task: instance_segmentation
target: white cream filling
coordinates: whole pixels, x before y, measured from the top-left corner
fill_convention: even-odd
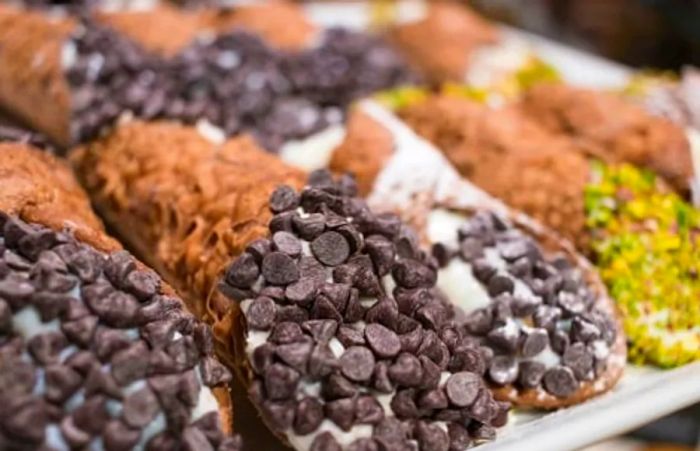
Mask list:
[[[506,34],[498,43],[482,46],[471,53],[469,64],[464,75],[464,83],[479,88],[487,88],[496,86],[505,81],[525,66],[528,61],[532,56],[532,50],[526,42]]]
[[[223,129],[219,127],[214,125],[206,119],[199,119],[196,124],[196,129],[199,134],[210,142],[215,145],[219,145],[223,144],[226,140],[226,135]]]
[[[338,147],[344,140],[346,131],[344,125],[340,124],[336,124],[328,127],[303,139],[297,140],[291,140],[284,144],[280,150],[279,155],[282,160],[291,165],[309,172],[318,169],[324,168],[328,166],[334,149]]]

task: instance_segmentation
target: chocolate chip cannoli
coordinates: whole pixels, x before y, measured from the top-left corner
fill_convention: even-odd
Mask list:
[[[315,172],[309,178],[255,147],[247,137],[217,145],[200,136],[195,129],[164,123],[131,123],[78,151],[72,156],[98,207],[118,230],[182,289],[199,312],[213,322],[220,354],[236,367],[264,421],[281,440],[296,449],[425,449],[459,449],[494,437],[494,428],[505,423],[510,404],[496,401],[481,377],[492,354],[456,322],[458,311],[435,292],[436,262],[419,248],[413,233],[395,215],[375,215],[355,193],[355,185],[347,176],[334,181],[327,172]],[[469,361],[460,357],[462,351],[469,353]]]
[[[696,210],[671,190],[665,181],[650,171],[637,168],[626,163],[608,164],[587,158],[590,154],[580,147],[579,142],[561,134],[552,134],[513,106],[495,110],[465,99],[435,96],[400,110],[400,115],[419,133],[434,143],[458,171],[491,194],[530,215],[569,239],[595,262],[622,314],[630,347],[630,359],[637,363],[651,363],[665,367],[681,365],[698,358],[697,316],[695,312],[695,252]]]
[[[71,16],[55,17],[6,5],[0,6],[0,64],[5,68],[0,75],[0,106],[48,136],[62,147],[93,137],[102,129],[111,125],[127,111],[142,117],[165,116],[193,121],[213,114],[203,114],[207,104],[182,87],[203,82],[202,78],[213,70],[228,72],[238,65],[240,57],[234,50],[253,46],[252,59],[261,53],[254,48],[266,46],[253,38],[248,38],[252,33],[274,44],[297,48],[310,43],[314,31],[298,10],[284,3],[273,3],[268,5],[243,6],[230,11],[208,10],[183,11],[164,5],[145,11],[115,12],[95,12],[89,20],[80,20]],[[212,68],[201,74],[202,64],[195,71],[183,76],[181,69],[184,59],[193,67],[192,52],[202,50],[201,38],[212,36],[244,35],[239,38],[233,37],[234,42],[222,57],[211,63]],[[271,27],[281,21],[289,24],[289,28]],[[167,109],[165,99],[172,100]],[[227,94],[216,91],[219,96]]]
[[[0,191],[0,381],[0,449],[134,449],[165,450],[174,448],[240,450],[240,439],[231,436],[232,408],[227,384],[232,375],[212,354],[211,330],[188,313],[180,299],[155,273],[134,259],[106,234],[68,168],[53,157],[21,143],[5,141],[9,134],[0,132],[0,179],[3,187]]]
[[[450,302],[467,315],[462,320],[466,330],[490,350],[491,358],[483,371],[497,399],[508,400],[522,407],[555,408],[578,403],[611,389],[622,374],[626,354],[624,334],[614,306],[599,278],[585,259],[568,243],[522,214],[517,214],[461,177],[435,148],[417,136],[388,111],[375,102],[366,101],[356,109],[345,142],[334,152],[331,169],[356,171],[372,205],[383,210],[396,211],[417,226],[438,262],[437,287]],[[469,361],[473,353],[466,351],[457,358]],[[372,163],[357,164],[358,160]]]

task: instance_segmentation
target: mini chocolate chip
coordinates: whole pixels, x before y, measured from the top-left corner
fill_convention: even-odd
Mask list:
[[[578,341],[587,343],[595,340],[601,337],[601,331],[596,325],[579,317],[575,317],[572,321],[570,335],[573,341]]]
[[[594,359],[593,356],[586,347],[584,343],[578,342],[568,346],[562,357],[562,363],[571,369],[578,380],[585,380],[593,368]]]
[[[376,441],[370,438],[360,438],[355,440],[348,446],[347,451],[379,451],[379,447]],[[386,447],[382,449],[392,449]]]
[[[510,304],[511,309],[514,315],[518,317],[524,317],[533,314],[542,301],[539,297],[535,296],[520,294],[516,294],[513,298]]]
[[[565,316],[578,315],[582,314],[585,310],[585,304],[581,298],[581,297],[576,294],[565,291],[560,291],[557,297],[557,303],[562,309],[565,314]]]
[[[496,438],[496,432],[494,428],[487,424],[471,423],[468,427],[471,436],[475,442],[480,442],[491,441]]]
[[[415,389],[403,389],[398,391],[391,399],[390,406],[396,417],[400,419],[411,419],[419,417],[419,410],[414,401],[415,395]]]
[[[53,364],[46,367],[45,371],[46,397],[48,401],[59,404],[64,402],[80,387],[82,380],[81,375],[66,365]]]
[[[302,374],[306,374],[307,370],[307,364],[312,350],[313,344],[309,341],[304,342],[297,342],[288,344],[280,345],[275,349],[277,357],[283,362],[300,372]]]
[[[478,390],[476,398],[468,409],[468,414],[472,419],[482,423],[489,423],[496,413],[495,411],[496,405],[489,390],[485,388]]]
[[[528,255],[530,249],[529,242],[525,237],[517,239],[510,241],[501,242],[497,245],[500,255],[506,260],[512,262],[520,258]]]
[[[482,258],[481,259],[477,259],[472,262],[472,271],[476,278],[481,282],[485,284],[496,274],[497,270],[494,266],[489,263],[486,259]]]
[[[491,310],[487,308],[479,308],[469,313],[466,318],[465,322],[465,326],[468,332],[477,335],[483,335],[487,333],[491,330],[493,318]]]
[[[293,402],[275,402],[267,400],[262,405],[262,410],[264,414],[271,423],[271,426],[278,430],[285,430],[291,427],[294,421],[295,409]]]
[[[350,247],[346,239],[339,232],[329,231],[322,234],[311,242],[311,250],[315,257],[322,263],[328,266],[336,266],[346,261],[350,254]]]
[[[380,235],[371,235],[365,239],[365,248],[371,259],[377,273],[380,277],[388,274],[392,267],[394,262],[396,252],[393,243],[386,238]]]
[[[442,429],[439,425],[423,421],[419,421],[414,430],[414,436],[421,450],[430,451],[448,451],[450,442],[449,440],[448,433]]]
[[[317,297],[312,308],[311,313],[311,317],[315,319],[329,319],[334,320],[338,322],[342,322],[342,316],[335,305],[327,296],[323,295]]]
[[[359,294],[358,289],[352,288],[349,295],[347,304],[343,318],[346,323],[353,323],[359,321],[363,319],[366,313],[366,309],[361,303],[359,298]]]
[[[273,300],[267,297],[261,296],[252,301],[246,313],[246,319],[250,327],[261,330],[268,330],[272,325],[275,319],[276,311],[277,308]]]
[[[435,389],[429,390],[422,393],[418,398],[418,406],[422,408],[433,410],[440,409],[444,409],[448,407],[448,400],[443,389]]]
[[[335,229],[335,230],[342,235],[347,241],[350,247],[350,252],[351,254],[363,249],[364,245],[363,235],[358,231],[356,227],[351,225],[344,225]]]
[[[299,197],[295,190],[289,186],[285,185],[281,185],[275,189],[275,191],[270,195],[269,206],[272,212],[277,213],[284,211],[295,209],[299,203]]]
[[[274,363],[267,368],[264,375],[264,380],[267,396],[272,400],[282,400],[290,398],[294,394],[298,382],[300,378],[300,373],[293,369],[278,363]]]
[[[496,403],[498,407],[496,416],[491,420],[491,426],[496,427],[502,427],[506,425],[508,421],[508,416],[511,407],[510,403],[506,402],[497,402]]]
[[[136,315],[140,305],[137,299],[133,296],[127,293],[120,291],[114,291],[105,297],[91,297],[86,300],[89,307],[102,321],[111,326],[119,328],[126,328],[136,325]]]
[[[378,362],[375,367],[373,371],[372,378],[372,386],[378,391],[382,393],[389,393],[393,391],[393,388],[389,379],[388,372],[388,364],[385,362]]]
[[[11,331],[12,327],[12,320],[13,316],[12,311],[10,307],[6,301],[0,299],[0,332],[7,333]]]
[[[511,353],[516,352],[519,340],[519,334],[520,332],[517,325],[513,322],[509,321],[509,322],[493,329],[487,334],[487,338],[490,344],[506,352]]]
[[[280,231],[287,231],[291,232],[293,230],[292,219],[296,214],[295,212],[291,211],[286,211],[277,214],[270,220],[269,224],[269,228],[272,233]]]
[[[295,305],[285,305],[277,308],[277,312],[275,318],[275,322],[288,322],[301,323],[309,319],[309,315],[308,311],[299,307]]]
[[[292,257],[297,257],[301,254],[302,248],[301,243],[298,238],[291,233],[286,231],[278,231],[272,235],[272,243],[274,250],[281,252]]]
[[[437,274],[433,269],[416,260],[402,259],[394,264],[392,270],[392,274],[397,283],[401,286],[407,288],[414,288],[423,287],[430,288],[434,286],[436,282]]]
[[[514,283],[512,279],[506,275],[496,274],[489,279],[488,286],[488,292],[490,296],[494,297],[499,295],[503,293],[512,293],[514,288]]]
[[[423,371],[423,375],[420,383],[419,388],[424,389],[432,389],[438,386],[440,380],[441,372],[441,368],[428,357],[422,354],[419,358]]]
[[[401,447],[407,438],[408,432],[401,422],[397,418],[387,417],[376,425],[373,431],[373,438],[382,445],[382,449],[390,450],[397,449],[401,449]]]
[[[156,274],[150,271],[135,270],[129,273],[124,282],[124,288],[142,302],[146,301],[157,293],[160,287],[160,280]]]
[[[419,324],[417,328],[416,326],[412,331],[406,333],[399,336],[402,351],[410,353],[416,353],[420,345],[423,340],[423,328]]]
[[[3,254],[3,259],[6,264],[12,269],[24,271],[28,270],[32,268],[32,264],[29,260],[22,256],[9,249],[6,249]]]
[[[351,288],[349,284],[335,283],[325,283],[320,287],[319,294],[328,298],[339,312],[343,312],[345,311]]]
[[[180,305],[180,300],[166,296],[156,295],[151,301],[141,306],[136,315],[136,322],[141,325],[163,318],[166,314],[168,312],[179,307]]]
[[[567,397],[573,394],[577,389],[578,383],[573,372],[570,368],[562,366],[556,366],[546,371],[543,377],[543,383],[546,390],[555,396],[560,397]]]
[[[186,427],[182,434],[182,443],[184,451],[214,451],[215,448],[209,442],[206,436],[199,428],[193,427]]]
[[[359,382],[368,381],[372,375],[375,363],[375,358],[371,351],[365,347],[359,346],[353,346],[345,350],[340,359],[341,370],[344,376],[353,381]]]
[[[123,403],[121,417],[125,423],[134,428],[141,428],[149,424],[155,417],[160,409],[157,399],[151,390],[147,387],[143,387],[127,396]]]
[[[395,383],[401,386],[408,387],[415,387],[420,385],[423,377],[423,369],[420,360],[415,355],[407,353],[401,353],[393,364],[390,365],[388,371],[389,378]]]
[[[286,285],[294,282],[299,279],[299,271],[293,259],[284,253],[278,252],[271,252],[264,257],[262,264],[262,273],[266,281],[273,285]]]
[[[147,324],[141,329],[141,336],[150,344],[152,348],[161,348],[166,346],[171,342],[176,326],[176,322],[170,319],[165,319],[158,321],[154,321]],[[96,334],[96,343],[106,345],[106,351],[113,352],[112,346],[117,344],[122,345],[124,340],[128,340],[128,336],[119,333],[120,331],[112,329],[108,329],[103,327],[98,327]],[[100,349],[98,347],[98,354],[101,355]]]
[[[105,274],[111,283],[116,286],[120,286],[130,272],[136,269],[136,264],[132,256],[127,251],[118,251],[109,255],[106,262],[104,270]]]
[[[478,348],[467,346],[458,346],[452,355],[448,368],[453,372],[467,371],[482,375],[485,374],[487,367],[481,352]]]
[[[25,280],[15,277],[11,274],[10,276],[0,281],[0,295],[13,306],[18,306],[22,304],[24,299],[32,295],[35,291],[34,286]]]
[[[401,343],[398,336],[391,330],[380,324],[374,323],[367,325],[365,329],[365,337],[369,346],[379,358],[390,358],[396,356],[401,350]]]
[[[539,328],[535,329],[532,329],[526,332],[524,340],[522,344],[521,353],[523,357],[528,358],[533,357],[543,351],[548,346],[549,340],[547,331],[544,329]]]
[[[470,419],[461,411],[465,409],[447,408],[449,409],[443,409],[435,413],[434,419],[438,421],[451,422],[460,422],[465,421]]]
[[[303,240],[312,241],[325,231],[325,219],[322,213],[312,213],[305,217],[299,216],[294,216],[292,219],[294,229]]]
[[[433,244],[431,248],[431,254],[437,261],[440,268],[446,267],[451,259],[453,257],[454,253],[446,244],[438,242]]]
[[[532,263],[529,258],[525,257],[521,257],[516,260],[508,266],[508,270],[511,274],[517,278],[522,279],[529,279],[532,275],[532,271],[533,267]]]
[[[561,330],[555,330],[551,333],[550,342],[553,350],[557,353],[561,355],[563,354],[568,346],[570,341],[569,336],[565,331]]]
[[[459,253],[462,258],[463,259],[468,262],[471,262],[479,258],[482,258],[484,254],[483,247],[479,239],[471,237],[467,237],[459,244]]]
[[[286,344],[302,340],[304,336],[302,331],[300,325],[294,322],[280,322],[274,326],[268,340],[273,343],[280,344]]]
[[[349,431],[353,425],[355,418],[355,410],[356,402],[355,398],[344,398],[331,401],[326,403],[324,407],[325,415],[332,421],[345,431]]]
[[[139,441],[141,434],[139,430],[130,428],[120,421],[116,420],[108,421],[103,434],[103,440],[106,451],[125,451],[133,448]]]
[[[123,350],[116,352],[111,359],[111,373],[117,383],[122,386],[127,385],[146,376],[149,364],[148,346],[140,340]]]
[[[417,309],[416,317],[427,329],[438,330],[447,319],[450,312],[448,312],[444,304],[440,300],[434,299]]]
[[[326,431],[317,435],[314,439],[310,447],[310,451],[342,451],[341,447],[330,432]]]
[[[426,330],[423,336],[423,339],[417,353],[420,355],[426,355],[441,368],[446,368],[449,362],[449,351],[446,345],[442,342],[434,331],[430,330]]]
[[[450,444],[449,451],[461,451],[466,449],[470,447],[471,443],[471,439],[468,430],[463,426],[455,422],[449,422],[447,425]]]
[[[473,404],[476,399],[483,384],[479,376],[474,373],[466,372],[461,372],[450,375],[445,385],[445,390],[448,398],[452,404],[458,407],[468,407]]]
[[[61,325],[61,330],[70,341],[81,347],[88,347],[92,341],[98,322],[98,318],[90,315],[91,316],[85,316],[77,320],[64,322]]]
[[[61,435],[64,438],[68,445],[74,448],[80,448],[86,446],[92,438],[91,434],[76,427],[71,416],[65,416],[62,420],[60,426]]]
[[[331,374],[322,386],[322,393],[324,397],[329,400],[352,397],[356,394],[357,388],[354,384],[344,377],[338,374]]]
[[[309,376],[315,379],[327,376],[340,365],[328,345],[323,344],[315,346],[309,358],[308,367]]]
[[[36,335],[29,340],[27,344],[29,352],[37,362],[43,365],[46,365],[57,361],[59,354],[68,344],[68,342],[63,334],[57,331],[53,332],[47,332]]]
[[[114,399],[120,399],[122,395],[119,387],[110,373],[103,373],[99,367],[95,366],[88,373],[83,386],[84,386],[85,393],[88,397],[93,394],[103,394]]]
[[[297,404],[295,417],[293,427],[295,432],[300,435],[306,435],[316,430],[320,425],[323,420],[323,406],[316,398],[310,397],[306,397]]]
[[[246,253],[251,255],[257,265],[261,264],[263,259],[271,250],[271,244],[269,240],[263,238],[255,240],[249,244],[246,248]],[[255,277],[257,278],[257,274]]]
[[[365,339],[362,332],[354,327],[345,325],[341,325],[338,329],[337,336],[338,339],[344,347],[348,348],[352,346],[360,346],[365,344]]]
[[[31,399],[15,407],[10,407],[11,415],[5,415],[2,421],[3,429],[10,435],[24,442],[25,445],[30,445],[39,443],[44,439],[45,429],[48,422],[47,410],[41,400],[37,399]]]
[[[505,385],[513,383],[518,378],[518,362],[513,357],[502,355],[500,356],[496,356],[492,361],[489,370],[489,378],[495,383],[499,385]]]
[[[72,412],[73,422],[78,428],[92,434],[101,434],[102,430],[109,419],[109,415],[106,408],[106,398],[101,395],[95,395],[89,397],[79,406]]]
[[[533,316],[533,321],[536,327],[540,327],[545,329],[549,331],[553,331],[556,327],[556,323],[561,317],[561,311],[558,307],[554,307],[546,305],[540,305],[535,312]]]
[[[396,301],[388,297],[382,298],[371,307],[367,311],[365,315],[365,321],[369,323],[379,323],[387,327],[392,330],[395,330],[398,322],[399,313]]]
[[[519,374],[518,381],[521,387],[526,388],[535,388],[540,385],[546,369],[545,365],[541,362],[528,360],[524,360],[519,363],[518,374]]]
[[[333,337],[338,329],[338,322],[333,320],[309,320],[302,323],[302,329],[311,334],[315,342],[324,344],[329,342]]]
[[[273,345],[269,343],[264,343],[255,348],[252,354],[251,363],[252,367],[256,374],[260,375],[264,374],[266,368],[273,363],[274,353],[275,355],[275,349]]]
[[[287,286],[284,292],[285,296],[288,300],[301,306],[308,306],[313,300],[317,291],[317,283],[314,279],[306,278],[303,277],[296,282]]]
[[[375,397],[368,395],[358,396],[355,406],[356,409],[355,414],[355,422],[361,424],[376,424],[384,419],[384,410]]]

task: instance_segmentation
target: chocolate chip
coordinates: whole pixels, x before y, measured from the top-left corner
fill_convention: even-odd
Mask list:
[[[427,356],[441,368],[446,368],[449,362],[449,351],[446,346],[439,338],[435,332],[431,330],[426,330],[421,343],[417,352],[418,354]]]
[[[574,343],[567,348],[562,357],[562,363],[571,369],[578,380],[585,380],[592,370],[594,361],[593,356],[586,347],[585,344],[578,342],[579,343]]]
[[[305,307],[311,303],[317,291],[317,283],[315,280],[303,277],[296,282],[287,286],[284,293],[288,300]]]
[[[379,323],[387,327],[392,330],[395,330],[398,322],[399,313],[398,310],[398,306],[395,300],[387,297],[381,299],[368,309],[365,315],[365,320],[369,323]]]
[[[400,419],[411,419],[419,417],[419,412],[414,400],[416,393],[414,389],[404,389],[402,390],[398,390],[391,400],[390,406],[396,417]]]
[[[82,380],[81,375],[66,365],[53,364],[45,368],[45,395],[47,400],[54,403],[60,404],[66,401],[80,387]]]
[[[327,376],[340,365],[328,345],[318,345],[314,347],[309,358],[308,367],[309,375],[313,378],[319,378]]]
[[[147,387],[143,387],[127,396],[123,403],[121,417],[126,424],[134,428],[142,428],[149,424],[155,417],[159,410],[157,399],[151,390]]]
[[[393,265],[395,257],[395,248],[392,242],[380,235],[371,235],[365,239],[365,248],[370,257],[379,276],[383,276],[389,273]]]
[[[519,340],[519,334],[520,332],[518,326],[512,320],[504,324],[493,329],[487,334],[487,338],[490,344],[506,352],[511,353],[515,352],[517,348]]]
[[[493,267],[486,259],[482,258],[481,259],[477,259],[472,262],[472,271],[476,278],[481,282],[485,284],[496,274],[497,268]]]
[[[552,349],[556,352],[561,355],[565,352],[566,349],[569,345],[569,335],[562,330],[554,330],[551,334],[550,340]]]
[[[343,312],[345,311],[351,288],[349,284],[335,283],[325,283],[320,287],[319,294],[325,297],[332,302],[338,312]]]
[[[206,436],[199,428],[191,427],[187,427],[182,434],[182,443],[184,451],[214,451],[215,448],[210,444]]]
[[[575,341],[585,342],[587,343],[595,340],[601,337],[601,331],[596,325],[580,317],[576,317],[572,320],[571,327],[571,338]]]
[[[406,333],[399,336],[402,351],[410,353],[416,353],[423,339],[423,329],[419,324],[417,328],[416,326],[412,331]]]
[[[260,265],[265,255],[271,251],[271,244],[269,240],[265,239],[257,239],[250,243],[246,248],[246,253],[251,255],[253,257],[256,264]],[[250,272],[253,270],[249,268]],[[257,274],[255,277],[257,278]],[[250,277],[250,275],[247,276]]]
[[[281,252],[292,257],[298,257],[301,253],[302,249],[301,242],[292,233],[284,231],[278,231],[272,235],[272,242],[274,250]]]
[[[380,324],[373,323],[367,325],[365,329],[365,337],[369,346],[379,358],[391,358],[398,354],[401,350],[401,343],[398,336],[391,330]]]
[[[526,388],[535,388],[539,386],[546,370],[545,364],[537,361],[525,360],[519,363],[518,374],[518,381],[521,387]]]
[[[407,353],[401,353],[393,364],[389,366],[388,373],[390,380],[401,386],[408,387],[415,387],[420,385],[423,377],[423,369],[420,360],[414,355]]]
[[[137,380],[145,377],[149,366],[148,346],[142,341],[138,341],[129,347],[114,354],[111,360],[111,373],[117,383],[122,386],[127,385]]]
[[[392,274],[397,283],[406,288],[431,287],[435,285],[437,276],[435,271],[422,263],[415,260],[404,259],[395,263],[392,269]]]
[[[292,218],[297,214],[291,211],[287,211],[275,215],[270,221],[269,226],[270,231],[273,233],[280,231],[286,231],[291,232],[293,229]]]
[[[261,296],[252,301],[246,313],[246,319],[248,323],[253,329],[268,330],[272,325],[275,319],[276,311],[276,306],[273,300],[267,297]]]
[[[76,427],[71,416],[65,416],[62,420],[60,426],[61,435],[70,447],[78,448],[86,446],[92,438],[90,434]]]
[[[471,333],[477,335],[481,335],[485,334],[491,330],[492,322],[492,312],[487,308],[479,308],[469,313],[465,321],[465,328]]]
[[[294,216],[292,219],[294,229],[303,240],[312,241],[322,234],[325,229],[325,217],[319,213],[312,213],[304,217],[300,216]]]
[[[78,407],[72,413],[74,425],[83,430],[92,434],[100,434],[109,419],[109,415],[106,409],[106,398],[101,395],[95,395],[89,397]]]
[[[280,252],[271,252],[264,257],[262,265],[262,273],[266,281],[273,285],[286,285],[294,282],[299,279],[299,271],[293,259],[287,255]]]
[[[304,336],[302,331],[300,325],[294,322],[279,322],[274,327],[269,337],[269,341],[278,344],[286,344],[302,340]]]
[[[277,308],[277,312],[275,317],[275,321],[280,322],[290,322],[301,323],[309,319],[309,315],[308,311],[299,307],[295,305],[285,305]]]
[[[359,294],[358,289],[352,288],[349,295],[347,304],[343,318],[347,323],[353,323],[359,321],[363,319],[366,313],[366,309],[361,303],[359,298]]]
[[[67,340],[63,334],[59,332],[47,332],[33,336],[27,343],[28,349],[30,353],[39,364],[46,365],[57,361],[59,354],[68,344]]]
[[[447,380],[445,386],[445,390],[448,398],[452,404],[458,407],[469,407],[476,399],[482,386],[481,380],[479,376],[473,373],[467,372],[460,372],[451,375]]]
[[[29,445],[38,443],[42,441],[45,433],[44,431],[48,421],[46,409],[43,406],[41,401],[36,399],[27,401],[12,409],[12,415],[6,415],[2,422],[3,429],[10,435],[13,436]]]
[[[35,288],[28,282],[11,275],[0,281],[0,295],[13,306],[19,306],[24,300],[35,292]]]
[[[13,316],[12,311],[10,307],[6,301],[0,299],[0,332],[4,333],[8,333],[12,328],[12,320]]]
[[[380,451],[376,441],[372,439],[368,438],[360,438],[355,440],[348,446],[347,451]],[[391,449],[389,448],[383,448],[386,449]]]
[[[554,307],[546,305],[542,305],[538,307],[533,316],[533,320],[536,327],[540,327],[550,331],[555,330],[557,321],[561,318],[561,311],[558,307]]]
[[[295,392],[297,384],[300,378],[299,372],[282,364],[276,363],[269,366],[265,371],[264,380],[267,396],[272,400],[282,400],[290,398]]]
[[[103,321],[108,325],[119,328],[126,328],[136,325],[136,315],[140,306],[138,300],[133,296],[127,293],[120,291],[114,291],[105,297],[88,297],[86,301],[91,310]]]
[[[543,383],[546,390],[555,396],[560,397],[567,397],[573,394],[578,389],[578,382],[577,382],[573,372],[570,368],[562,366],[556,366],[546,371],[543,378]]]
[[[271,426],[278,430],[285,430],[291,428],[294,421],[295,411],[294,404],[290,402],[281,402],[265,401],[262,405],[262,409],[264,414],[271,423]]]
[[[483,375],[487,368],[482,354],[478,348],[463,346],[458,346],[453,353],[448,367],[452,372],[467,371],[478,374]]]
[[[160,287],[160,281],[157,275],[150,271],[143,271],[137,270],[129,273],[124,282],[124,288],[136,297],[139,301],[143,302],[146,301],[157,293]]]
[[[104,272],[108,279],[116,286],[120,286],[130,272],[136,269],[136,264],[132,256],[127,251],[118,251],[109,255],[105,265]]]
[[[287,185],[284,185],[277,187],[270,197],[269,204],[271,210],[275,213],[279,213],[283,211],[292,210],[298,206],[299,202],[299,197],[295,190]]]
[[[423,421],[418,421],[414,430],[414,436],[421,450],[432,451],[448,451],[450,442],[449,440],[448,433],[442,429],[439,425]]]
[[[106,451],[125,451],[133,448],[139,441],[141,434],[140,430],[132,429],[130,428],[123,423],[117,420],[111,420],[106,426],[103,435],[103,440]]]
[[[469,433],[465,427],[455,422],[449,422],[447,425],[448,430],[448,434],[450,442],[450,451],[460,451],[469,448],[471,444],[471,439]]]
[[[576,294],[565,291],[560,291],[557,297],[557,303],[562,309],[565,315],[569,316],[574,315],[578,315],[582,314],[585,310],[585,305],[581,297]]]
[[[336,266],[346,261],[350,254],[350,247],[346,239],[339,232],[329,231],[322,234],[312,241],[310,246],[313,254],[319,261],[328,266]]]
[[[338,329],[338,322],[333,320],[307,320],[302,325],[302,329],[311,334],[315,342],[324,344],[329,342],[333,337]]]
[[[368,395],[358,396],[355,406],[355,422],[359,424],[376,424],[384,418],[384,410],[375,397]]]
[[[548,346],[549,340],[547,331],[543,329],[533,329],[526,332],[524,341],[523,341],[521,350],[522,356],[528,358],[533,357],[543,351]]]
[[[307,363],[311,354],[313,345],[310,341],[305,342],[297,342],[278,346],[275,351],[277,356],[281,361],[295,369],[302,374],[306,374],[307,370]]]
[[[316,398],[310,397],[306,397],[297,404],[295,418],[293,425],[294,430],[297,434],[304,435],[308,434],[316,430],[320,425],[323,420],[323,406]]]
[[[327,319],[334,320],[338,322],[342,321],[342,315],[338,310],[335,304],[326,296],[318,296],[312,308],[311,312],[311,316],[316,319]]]
[[[494,440],[496,436],[496,432],[494,428],[486,424],[471,423],[468,428],[471,436],[475,442],[481,442],[490,441]]]
[[[496,405],[489,390],[484,388],[479,390],[475,400],[471,405],[468,410],[469,415],[472,419],[482,423],[489,423],[496,413]]]
[[[373,438],[381,444],[382,448],[388,450],[395,449],[399,449],[406,439],[408,434],[407,431],[398,419],[390,417],[387,417],[376,425],[373,431]]]
[[[88,347],[92,341],[98,322],[98,318],[94,316],[85,316],[81,318],[73,321],[63,322],[61,325],[61,330],[70,341],[81,347]]]
[[[479,239],[471,237],[467,237],[462,241],[460,242],[459,249],[459,253],[462,258],[463,259],[468,262],[471,262],[479,258],[482,258],[484,254],[483,247]]]
[[[330,432],[326,431],[317,435],[314,439],[310,447],[310,451],[342,451],[341,447]]]
[[[244,253],[234,261],[228,269],[226,275],[226,281],[235,287],[244,288],[250,288],[257,279],[259,275],[259,269],[255,257],[249,252]]]
[[[509,277],[501,274],[496,274],[489,279],[488,286],[488,292],[490,296],[494,297],[499,295],[503,293],[512,293],[514,288],[514,284],[513,280]]]
[[[513,357],[504,355],[500,356],[496,356],[492,361],[489,370],[489,378],[495,383],[499,385],[505,385],[513,383],[518,378],[518,362]]]
[[[331,374],[327,380],[322,386],[322,391],[324,398],[331,400],[333,399],[346,398],[356,395],[357,388],[354,384],[344,377],[338,374]]]
[[[343,430],[348,432],[351,428],[355,420],[355,412],[356,402],[354,398],[343,398],[325,403],[324,409],[326,416]]]
[[[418,399],[418,406],[421,408],[433,410],[440,409],[444,409],[448,407],[448,400],[443,389],[433,389],[432,390],[426,391],[421,394]]]
[[[375,359],[371,351],[365,347],[359,346],[354,346],[347,349],[340,358],[341,372],[350,380],[358,382],[368,381],[371,377],[374,369]]]

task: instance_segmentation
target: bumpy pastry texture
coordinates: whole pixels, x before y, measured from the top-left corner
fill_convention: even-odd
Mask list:
[[[469,64],[470,55],[477,47],[497,42],[499,38],[497,28],[467,8],[454,2],[431,2],[426,17],[417,21],[397,25],[388,32],[389,37],[415,67],[429,80],[434,83],[463,80]]]
[[[514,109],[492,110],[483,105],[463,99],[435,96],[426,101],[411,105],[399,111],[400,116],[421,135],[436,145],[461,174],[478,186],[511,206],[528,214],[561,234],[578,245],[580,249],[586,249],[587,237],[585,230],[584,190],[590,175],[590,167],[587,160],[568,139],[552,136]]]
[[[689,142],[682,128],[663,118],[653,116],[637,105],[615,94],[567,86],[563,84],[543,84],[534,87],[523,96],[520,106],[527,115],[553,133],[572,138],[587,155],[595,157],[607,162],[628,163],[651,170],[660,175],[683,195],[688,194],[693,172]]]
[[[216,321],[225,319],[228,306],[205,302],[225,266],[253,240],[265,235],[270,215],[267,205],[267,197],[279,183],[300,186],[304,181],[301,173],[284,165],[274,157],[257,148],[249,138],[242,137],[217,146],[200,135],[196,129],[169,123],[148,123],[134,122],[120,127],[105,137],[75,151],[72,156],[78,172],[97,207],[114,229],[150,263],[169,279],[188,300],[190,309],[200,318]],[[226,324],[222,333],[222,344],[230,353],[230,336],[232,324]]]
[[[159,450],[186,443],[193,447],[208,445],[227,451],[239,448],[238,439],[224,437],[231,429],[231,407],[228,389],[223,386],[231,375],[212,355],[210,328],[196,321],[169,287],[107,236],[67,167],[51,156],[23,144],[0,143],[3,156],[0,174],[3,184],[0,197],[0,233],[2,237],[2,269],[0,312],[1,357],[0,372],[2,405],[13,413],[0,413],[0,447],[12,449],[43,444],[59,449],[101,443],[108,448],[129,448],[139,443]]]

